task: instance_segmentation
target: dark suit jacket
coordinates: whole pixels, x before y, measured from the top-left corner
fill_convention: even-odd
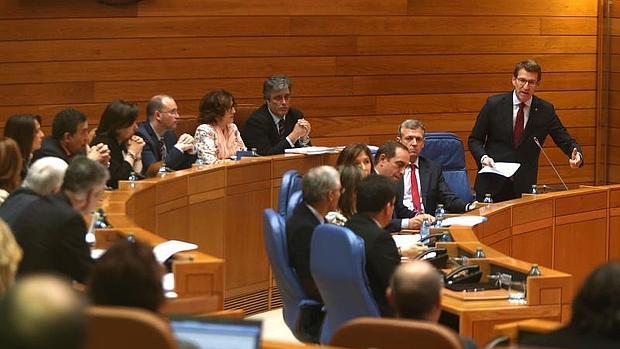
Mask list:
[[[382,316],[394,316],[394,313],[387,301],[386,292],[391,277],[396,268],[400,263],[400,256],[396,245],[389,233],[377,225],[373,219],[362,213],[357,213],[344,225],[362,238],[365,244],[366,260],[366,272],[372,294],[380,309]]]
[[[15,237],[23,251],[23,257],[18,269],[18,275],[41,272],[50,272],[59,273],[79,282],[84,283],[92,268],[93,264],[88,246],[85,241],[85,235],[87,231],[87,226],[81,214],[73,208],[69,200],[62,192],[36,200],[21,213],[12,226]]]
[[[104,143],[108,146],[110,153],[110,163],[108,168],[110,175],[110,179],[108,180],[107,185],[112,188],[118,188],[118,180],[127,180],[134,170],[131,164],[124,160],[123,154],[123,150],[127,150],[125,146],[121,146],[116,140],[104,134],[97,134],[91,143],[92,146],[100,143]]]
[[[162,160],[162,158],[157,134],[148,121],[139,123],[136,135],[140,136],[145,142],[142,152],[143,174],[146,174],[147,169],[154,163]],[[196,159],[196,155],[185,153],[174,147],[177,141],[177,137],[173,131],[169,130],[163,134],[163,137],[167,152],[166,157],[166,166],[171,169],[178,170],[188,168],[192,166]]]
[[[467,203],[461,199],[451,191],[444,178],[441,165],[433,161],[419,156],[419,169],[421,193],[421,199],[426,213],[434,215],[437,204],[442,203],[447,211],[453,213],[461,213],[465,211]],[[404,180],[402,179],[398,182],[395,209],[395,213],[398,218],[409,218],[414,216],[415,212],[411,211],[403,204],[404,190]]]
[[[286,139],[280,139],[277,127],[268,109],[267,104],[263,104],[262,106],[252,113],[246,123],[241,135],[245,144],[248,149],[256,148],[259,155],[264,155],[283,154],[285,149],[292,148]],[[285,119],[285,135],[290,134],[298,120],[303,118],[303,114],[298,110],[291,107]],[[302,147],[298,140],[294,147]]]
[[[6,200],[0,207],[0,216],[11,228],[16,220],[29,205],[40,198],[38,194],[29,189],[21,187],[11,193]]]
[[[528,120],[520,141],[516,148],[513,144],[513,129],[512,125],[513,111],[513,92],[489,97],[479,114],[468,140],[470,150],[480,170],[481,166],[480,161],[483,155],[488,155],[497,162],[516,162],[522,164],[510,181],[501,176],[492,174],[476,175],[475,188],[479,200],[487,193],[495,194],[507,189],[503,186],[513,186],[514,193],[518,196],[522,193],[529,192],[532,185],[537,183],[538,162],[540,151],[532,138],[537,137],[541,145],[549,134],[557,146],[561,148],[564,153],[570,156],[574,147],[583,154],[580,147],[565,129],[556,113],[552,104],[535,96],[533,97]]]
[[[310,250],[312,234],[315,227],[321,224],[307,206],[305,202],[301,202],[295,209],[293,215],[286,221],[286,230],[290,265],[295,269],[297,274],[308,297],[316,300],[322,303],[322,299],[310,271]]]
[[[33,157],[32,162],[33,162],[41,158],[50,156],[59,158],[63,160],[68,163],[70,163],[74,155],[67,155],[61,146],[59,142],[51,137],[47,137],[43,140],[41,148],[37,150],[33,153]]]
[[[568,325],[550,333],[534,336],[519,341],[519,345],[525,345],[533,347],[545,347],[554,348],[577,349],[587,348],[592,349],[603,349],[620,348],[620,340],[607,337],[603,335],[583,333],[579,333],[578,329]]]

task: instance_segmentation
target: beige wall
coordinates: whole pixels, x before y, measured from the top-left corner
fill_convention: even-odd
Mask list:
[[[532,57],[541,63],[544,73],[539,95],[554,103],[563,122],[583,147],[587,163],[580,171],[570,171],[566,158],[548,139],[546,146],[568,183],[593,184],[595,175],[597,51],[597,0],[577,1],[558,0],[510,2],[491,0],[467,1],[443,0],[282,0],[278,1],[238,0],[145,0],[137,4],[115,7],[102,5],[93,0],[54,1],[50,0],[31,1],[5,0],[0,7],[0,125],[14,112],[42,113],[47,132],[54,114],[65,106],[74,106],[86,112],[92,125],[96,124],[105,104],[118,97],[142,103],[156,93],[168,93],[177,99],[182,114],[195,115],[199,98],[210,89],[225,88],[234,93],[240,103],[261,104],[260,91],[263,77],[282,72],[294,78],[294,105],[302,109],[312,124],[316,144],[333,145],[359,141],[377,144],[394,137],[397,124],[406,116],[424,120],[430,130],[456,131],[465,141],[479,110],[488,95],[510,90],[511,69],[517,61]],[[539,183],[557,182],[550,168],[541,160]],[[620,118],[614,109],[611,134],[619,134]],[[611,151],[610,169],[620,167],[620,158]],[[474,176],[474,160],[467,155],[471,181]]]

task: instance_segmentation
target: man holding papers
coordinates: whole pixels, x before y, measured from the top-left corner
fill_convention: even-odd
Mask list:
[[[541,80],[541,67],[533,60],[518,62],[513,71],[512,83],[514,91],[489,97],[479,114],[468,140],[470,150],[480,169],[485,166],[494,167],[496,162],[517,163],[521,165],[512,176],[506,177],[497,174],[487,173],[477,174],[475,188],[478,200],[482,199],[486,193],[490,193],[495,202],[507,200],[520,197],[521,193],[528,192],[537,181],[538,158],[541,152],[533,138],[537,138],[542,145],[548,134],[569,158],[570,168],[577,168],[583,165],[581,148],[565,129],[556,113],[552,104],[535,96],[535,92]]]

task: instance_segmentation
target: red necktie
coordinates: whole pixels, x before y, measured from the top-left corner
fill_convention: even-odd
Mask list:
[[[519,105],[519,110],[518,110],[514,128],[513,133],[513,143],[516,149],[520,141],[524,128],[524,105],[525,105],[522,101]]]
[[[421,206],[421,202],[420,198],[418,185],[416,171],[416,167],[414,163],[412,163],[411,166],[411,187],[412,201],[415,212],[415,213],[419,213],[422,211]]]

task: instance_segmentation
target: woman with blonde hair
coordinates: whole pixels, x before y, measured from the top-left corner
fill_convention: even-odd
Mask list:
[[[22,257],[22,251],[14,238],[10,228],[1,218],[0,220],[0,296],[2,296],[12,284],[20,261]]]

